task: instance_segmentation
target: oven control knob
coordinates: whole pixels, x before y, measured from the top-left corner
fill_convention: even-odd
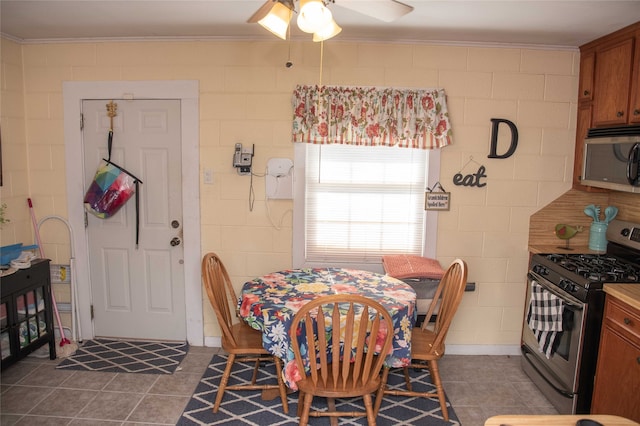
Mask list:
[[[571,281],[567,280],[561,280],[558,285],[559,285],[559,287],[568,292],[575,292],[576,286]]]
[[[548,275],[548,271],[547,268],[542,265],[538,265],[540,264],[533,266],[533,272],[537,273],[539,275],[543,276]]]
[[[623,228],[621,231],[621,235],[625,237],[629,236],[630,232],[629,228]]]

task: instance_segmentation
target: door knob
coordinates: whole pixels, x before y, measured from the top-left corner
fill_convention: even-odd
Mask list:
[[[177,246],[181,244],[181,242],[180,238],[176,237],[175,237],[170,241],[170,245],[173,246]]]

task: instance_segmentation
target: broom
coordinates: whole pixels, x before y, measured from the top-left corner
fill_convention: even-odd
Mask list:
[[[51,293],[52,304],[55,316],[58,325],[60,336],[59,348],[56,348],[56,355],[59,357],[67,357],[75,353],[78,348],[77,344],[73,343],[68,339],[66,338],[57,306],[53,289],[52,288]],[[43,249],[40,237],[39,230],[32,204],[32,200],[29,198],[27,199],[35,235],[37,245],[38,245],[40,257],[43,259],[45,258]]]

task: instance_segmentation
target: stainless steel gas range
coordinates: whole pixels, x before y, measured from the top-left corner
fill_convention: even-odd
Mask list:
[[[607,235],[607,249],[605,254],[552,253],[532,255],[527,282],[527,296],[521,343],[523,369],[561,414],[588,414],[590,410],[605,296],[602,289],[604,283],[640,283],[640,224],[616,220],[608,224]]]

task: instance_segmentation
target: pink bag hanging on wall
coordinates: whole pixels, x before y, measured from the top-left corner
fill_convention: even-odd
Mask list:
[[[111,217],[134,195],[137,180],[114,164],[109,161],[99,167],[90,186],[85,195],[84,202],[86,210],[98,217],[104,219]]]
[[[135,193],[136,197],[136,246],[138,245],[139,233],[139,184],[143,183],[142,181],[122,167],[110,161],[111,150],[113,138],[113,131],[110,129],[108,137],[108,149],[109,159],[102,159],[106,162],[99,167],[85,195],[84,200],[85,209],[90,213],[102,219],[106,219],[114,215]]]

